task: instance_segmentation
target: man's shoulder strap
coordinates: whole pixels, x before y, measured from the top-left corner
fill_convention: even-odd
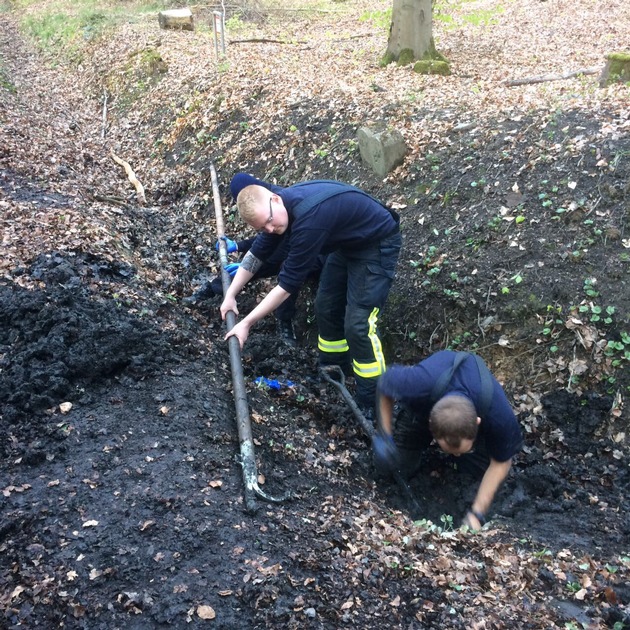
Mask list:
[[[431,399],[433,405],[445,394],[447,388],[450,383],[455,372],[461,364],[470,354],[467,352],[457,352],[454,359],[452,366],[443,371],[437,379],[431,391]]]
[[[494,393],[494,386],[492,376],[484,362],[478,355],[467,352],[457,352],[452,366],[444,371],[438,378],[435,383],[431,393],[431,398],[432,404],[435,404],[445,393],[456,371],[466,358],[473,356],[476,362],[480,377],[481,384],[480,401],[478,412],[481,418],[487,415],[491,405]]]
[[[492,375],[484,362],[477,354],[472,354],[475,358],[480,377],[481,385],[480,404],[479,413],[482,418],[486,416],[489,411],[494,395],[494,384]]]
[[[355,192],[368,197],[380,205],[386,207],[382,202],[360,189],[354,186],[333,180],[312,180],[307,182],[302,182],[294,185],[293,188],[304,186],[308,184],[329,184],[334,185],[306,198],[299,202],[293,210],[294,217],[297,218],[301,215],[319,204],[333,197],[346,192]]]

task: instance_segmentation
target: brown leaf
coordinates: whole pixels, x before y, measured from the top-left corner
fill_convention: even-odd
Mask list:
[[[205,605],[201,605],[197,607],[197,614],[201,619],[210,620],[215,619],[216,614],[213,608],[209,606]]]

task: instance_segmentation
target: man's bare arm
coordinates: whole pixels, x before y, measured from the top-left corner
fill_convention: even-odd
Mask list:
[[[479,529],[483,524],[475,514],[485,516],[499,488],[509,473],[512,463],[512,458],[504,462],[499,462],[491,458],[490,464],[483,477],[470,511],[466,516],[464,523],[475,529]]]
[[[262,265],[262,261],[249,252],[247,252],[244,257],[235,275],[225,296],[233,299],[239,294],[242,289],[251,279]]]
[[[248,338],[250,328],[257,322],[273,311],[289,297],[290,293],[283,289],[278,285],[272,289],[262,301],[244,318],[227,333],[225,340],[232,336],[238,337],[241,349]]]

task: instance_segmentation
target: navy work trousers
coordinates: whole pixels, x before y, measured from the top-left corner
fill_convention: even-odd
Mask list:
[[[322,271],[315,306],[319,337],[320,364],[338,364],[346,368],[351,360],[356,382],[356,396],[358,404],[368,407],[374,407],[377,377],[385,371],[385,363],[378,330],[378,317],[386,301],[394,276],[402,241],[399,231],[378,242],[360,249],[347,249],[335,251],[329,255]],[[344,353],[344,344],[347,340],[347,347]]]

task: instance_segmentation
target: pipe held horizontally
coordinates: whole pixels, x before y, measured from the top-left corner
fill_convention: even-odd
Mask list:
[[[243,372],[239,340],[233,335],[228,341],[233,390],[240,447],[240,457],[245,488],[244,502],[247,511],[252,513],[256,511],[255,497],[257,496],[268,502],[278,503],[290,498],[290,492],[279,498],[273,497],[265,493],[260,487],[258,481],[258,476],[247,395]],[[225,235],[224,226],[217,175],[213,163],[210,168],[219,252],[221,271],[221,278],[224,294],[228,291],[231,279],[224,267],[228,264],[227,249],[223,238]],[[236,314],[231,310],[226,316],[227,331],[229,331],[236,325]]]

